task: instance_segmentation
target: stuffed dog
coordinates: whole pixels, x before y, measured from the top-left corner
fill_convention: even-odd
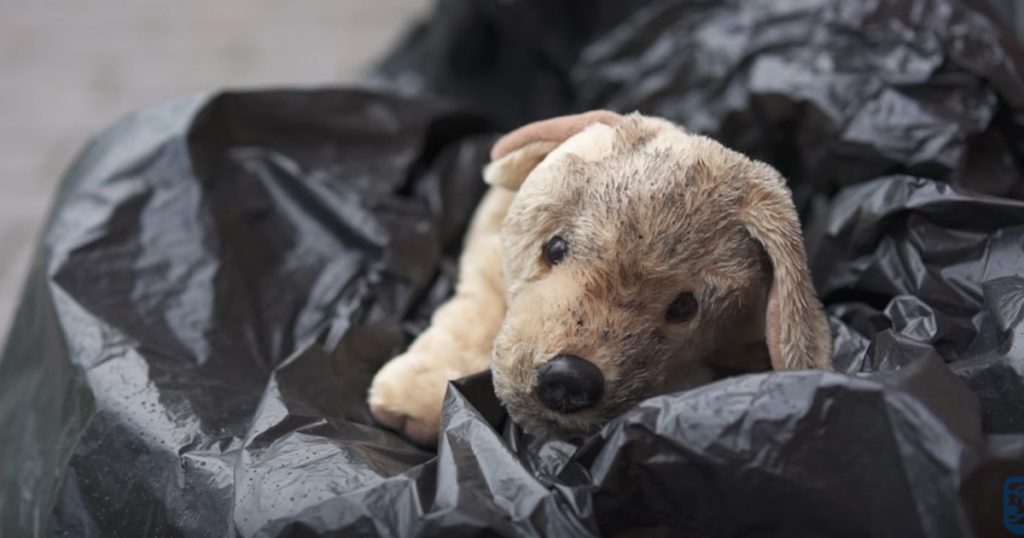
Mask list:
[[[423,445],[436,443],[446,382],[491,368],[496,392],[511,416],[528,433],[556,438],[588,434],[642,398],[703,384],[725,375],[771,369],[829,368],[831,351],[828,325],[810,280],[799,221],[784,179],[774,169],[660,118],[596,111],[528,124],[496,142],[483,178],[492,186],[477,209],[467,235],[455,295],[435,312],[430,325],[403,354],[390,361],[377,373],[369,392],[369,406],[376,420]]]

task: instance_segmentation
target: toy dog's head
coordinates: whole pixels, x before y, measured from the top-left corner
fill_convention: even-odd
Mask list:
[[[514,419],[529,432],[546,436],[570,436],[588,433],[642,398],[707,382],[722,372],[829,367],[830,341],[827,323],[811,284],[797,215],[784,181],[774,169],[658,118],[597,111],[530,124],[507,135],[495,145],[484,177],[491,185],[517,191],[502,228],[503,271],[508,291],[507,313],[495,343],[492,369],[497,393]]]

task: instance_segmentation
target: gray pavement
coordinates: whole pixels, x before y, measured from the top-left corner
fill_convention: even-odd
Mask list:
[[[6,334],[38,232],[59,177],[88,138],[130,111],[175,96],[213,88],[330,84],[353,79],[365,66],[381,55],[413,19],[429,10],[429,0],[305,0],[301,2],[242,0],[152,0],[68,2],[49,0],[0,0],[0,341]]]

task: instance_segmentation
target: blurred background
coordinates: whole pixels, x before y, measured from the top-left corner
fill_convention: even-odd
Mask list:
[[[88,139],[128,112],[178,95],[225,87],[333,84],[354,79],[386,50],[411,22],[428,10],[429,0],[345,0],[288,2],[261,0],[214,2],[198,0],[154,0],[70,2],[3,0],[0,4],[0,250],[0,340],[6,335],[36,238],[60,176]]]

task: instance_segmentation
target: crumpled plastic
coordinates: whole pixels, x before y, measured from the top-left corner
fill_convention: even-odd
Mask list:
[[[384,60],[367,88],[217,93],[187,97],[134,114],[93,141],[63,179],[0,363],[0,536],[465,536],[994,536],[1002,530],[1003,480],[1024,473],[1024,203],[1021,199],[1022,37],[1004,2],[788,0],[784,2],[573,2],[442,0],[434,14]],[[647,399],[581,443],[530,438],[507,418],[485,373],[452,383],[446,397],[443,430],[434,453],[374,424],[364,403],[372,373],[424,328],[433,309],[451,293],[462,234],[484,187],[479,174],[497,133],[530,119],[595,107],[660,114],[774,164],[790,178],[802,212],[810,265],[833,331],[835,372],[771,372],[726,379],[698,389]]]

